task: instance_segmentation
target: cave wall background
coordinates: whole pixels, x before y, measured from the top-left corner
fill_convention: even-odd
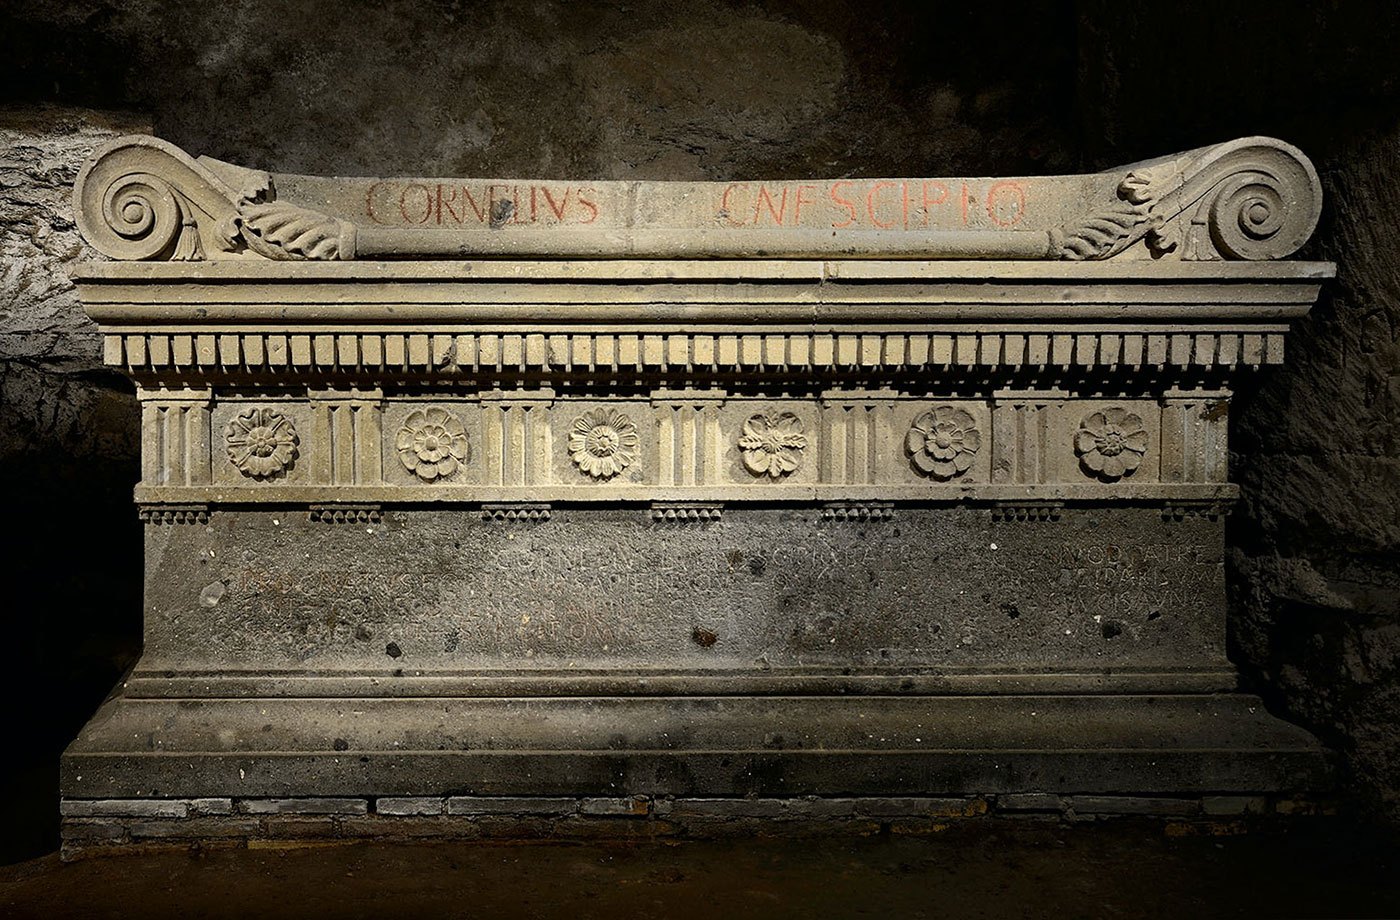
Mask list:
[[[12,686],[0,715],[9,750],[0,766],[13,817],[0,857],[16,858],[56,844],[56,757],[140,650],[140,532],[129,490],[138,476],[138,417],[129,382],[101,367],[95,327],[83,317],[66,270],[92,255],[77,236],[67,195],[82,161],[106,136],[152,131],[191,151],[278,172],[696,179],[910,175],[1008,175],[1096,170],[1247,134],[1272,134],[1299,145],[1316,163],[1328,198],[1320,228],[1302,257],[1337,260],[1340,276],[1292,338],[1286,366],[1243,380],[1232,412],[1233,476],[1246,493],[1229,526],[1233,657],[1273,710],[1307,726],[1341,754],[1347,791],[1361,812],[1400,821],[1400,184],[1394,176],[1400,144],[1400,8],[1385,3],[1256,4],[1189,0],[1166,7],[1062,0],[1026,8],[907,0],[634,1],[630,3],[246,0],[201,5],[166,0],[4,0],[0,11],[0,387],[0,475],[12,513],[3,609]]]

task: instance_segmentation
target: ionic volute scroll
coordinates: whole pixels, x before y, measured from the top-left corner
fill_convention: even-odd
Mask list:
[[[195,159],[170,143],[146,135],[118,138],[99,150],[79,174],[74,189],[75,215],[82,234],[96,250],[114,259],[192,261],[214,258],[239,258],[251,254],[273,260],[330,260],[354,258],[354,225],[293,204],[276,201],[270,174],[203,158]]]
[[[1152,258],[1170,257],[1184,261],[1221,260],[1277,260],[1293,255],[1310,237],[1319,219],[1322,197],[1320,182],[1310,161],[1294,146],[1268,137],[1248,137],[1132,169],[1118,182],[1116,200],[1052,236],[1058,257],[1069,260],[1102,260],[1117,257],[1142,241],[1144,254]]]

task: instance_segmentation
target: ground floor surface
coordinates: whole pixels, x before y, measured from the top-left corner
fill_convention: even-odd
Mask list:
[[[917,836],[807,837],[569,842],[285,843],[221,849],[188,848],[62,861],[55,855],[0,868],[0,917],[11,918],[346,918],[657,918],[816,917],[947,918],[1252,917],[1400,917],[1400,850],[1391,839],[1338,818],[1311,818],[1252,827],[1122,819],[1080,824],[1027,820],[984,820],[952,824],[940,832]]]

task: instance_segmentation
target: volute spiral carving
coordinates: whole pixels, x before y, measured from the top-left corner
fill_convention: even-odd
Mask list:
[[[1281,141],[1263,137],[1249,137],[1197,151],[1175,160],[1152,164],[1130,171],[1117,186],[1117,200],[1052,236],[1059,258],[1071,260],[1098,260],[1112,258],[1142,239],[1154,258],[1173,252],[1182,260],[1271,260],[1289,257],[1305,243],[1316,227],[1321,205],[1321,185],[1313,166],[1299,150]]]
[[[98,152],[77,177],[74,194],[77,224],[88,242],[105,255],[118,260],[199,260],[207,257],[210,248],[235,255],[250,251],[264,258],[280,260],[309,259],[326,260],[354,258],[354,225],[292,204],[276,201],[269,174],[193,157],[173,145],[154,137],[134,136],[116,139]]]

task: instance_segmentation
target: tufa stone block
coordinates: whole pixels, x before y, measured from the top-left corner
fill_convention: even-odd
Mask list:
[[[361,798],[315,797],[306,798],[270,798],[242,799],[237,802],[238,810],[244,814],[263,815],[363,815],[368,813],[368,800]]]

